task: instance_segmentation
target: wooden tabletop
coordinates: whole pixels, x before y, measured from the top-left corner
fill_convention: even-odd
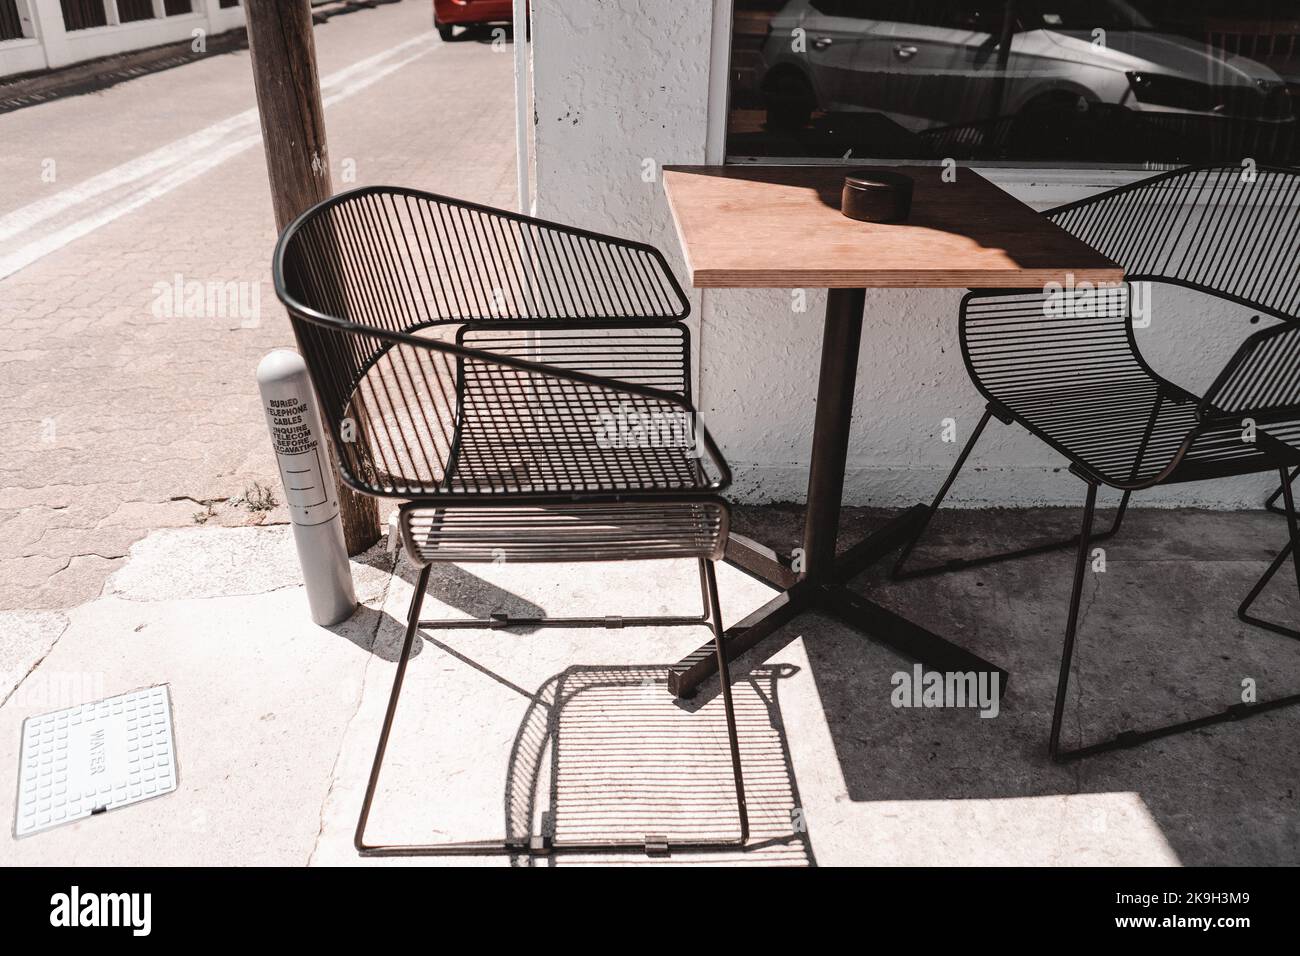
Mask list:
[[[910,287],[988,288],[1038,288],[1049,282],[1121,282],[1123,269],[968,168],[957,169],[955,182],[942,182],[942,167],[888,167],[915,179],[912,209],[908,222],[890,225],[852,221],[839,212],[841,186],[848,166],[672,166],[664,168],[664,185],[695,288],[811,287],[828,288]]]

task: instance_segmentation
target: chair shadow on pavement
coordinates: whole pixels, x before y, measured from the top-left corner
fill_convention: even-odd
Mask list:
[[[433,577],[429,582],[430,593],[437,594],[439,600],[463,613],[466,618],[485,618],[494,613],[505,613],[517,618],[545,617],[546,611],[527,600],[452,564],[435,564]],[[389,617],[381,607],[371,607],[363,600],[352,617],[325,629],[351,641],[362,650],[392,664],[402,653],[402,636],[406,629],[406,617],[398,620],[396,629],[384,626]],[[413,585],[419,576],[408,561],[399,561],[395,569],[391,565],[393,559],[379,551],[363,557],[363,563],[387,572]],[[542,629],[530,624],[511,624],[510,630],[517,635],[525,635]],[[433,601],[426,600],[423,617],[427,619],[438,617]],[[420,656],[423,644],[417,643],[411,651],[412,660]]]
[[[454,642],[446,633],[422,630],[413,655],[375,805],[378,828],[401,827],[387,843],[447,842],[501,837],[526,843],[540,835],[555,843],[643,842],[647,836],[666,837],[669,845],[735,839],[739,826],[725,712],[715,683],[692,700],[678,700],[667,692],[667,664],[574,665],[534,683],[469,650],[487,632],[457,631],[467,639]],[[640,849],[517,855],[510,860],[516,866],[595,863],[644,864],[715,863],[794,866],[815,865],[780,704],[779,685],[798,671],[792,664],[761,665],[733,673],[733,694],[751,834],[745,848],[649,855]],[[400,636],[391,617],[376,641],[376,654],[389,661],[400,652]],[[439,822],[434,833],[426,832],[423,814]],[[403,807],[403,796],[419,804],[418,812]],[[470,697],[483,703],[483,709],[467,704]]]
[[[722,698],[714,692],[692,701],[677,701],[666,692],[666,667],[649,664],[618,666],[572,666],[546,680],[534,695],[512,748],[504,804],[506,832],[515,839],[544,834],[558,844],[640,839],[649,834],[664,835],[672,843],[730,839],[739,830]],[[552,855],[516,858],[516,865],[603,862],[653,864],[689,862],[808,866],[815,862],[799,809],[801,805],[779,704],[778,685],[796,670],[790,665],[761,665],[734,681],[733,690],[752,837],[745,849],[650,857],[641,853]]]
[[[456,565],[434,565],[428,592],[470,618],[485,618],[494,613],[506,613],[514,617],[544,617],[546,612],[541,607]],[[328,629],[387,662],[395,662],[399,659],[406,622],[403,616],[395,630],[384,627],[386,615],[382,607],[371,607],[363,602],[351,618]],[[396,568],[392,568],[392,558],[382,552],[373,552],[361,560],[372,567],[379,568],[414,586],[419,572],[406,560],[398,560]],[[509,630],[516,634],[528,634],[542,629],[534,625],[512,624]],[[437,617],[435,603],[427,599],[421,616],[427,620]],[[422,652],[422,643],[417,643],[412,649],[412,660]]]
[[[546,609],[524,597],[469,571],[464,566],[448,563],[434,563],[431,568],[431,573],[421,618],[428,621],[442,618],[437,607],[438,603],[449,605],[468,618],[485,619],[496,613],[506,614],[513,618],[547,617]],[[419,569],[408,560],[400,560],[394,574],[412,586],[418,581]],[[535,625],[512,622],[510,629],[513,634],[530,634],[543,629]]]

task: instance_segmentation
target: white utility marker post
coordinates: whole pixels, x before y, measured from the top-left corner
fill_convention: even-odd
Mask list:
[[[340,515],[338,497],[315,396],[305,363],[296,351],[280,348],[267,354],[259,364],[256,375],[279,468],[286,503],[289,507],[296,545],[312,617],[317,625],[331,626],[349,618],[357,604]]]

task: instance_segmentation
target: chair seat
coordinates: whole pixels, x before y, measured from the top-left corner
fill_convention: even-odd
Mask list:
[[[468,359],[462,366],[456,449],[449,468],[448,487],[451,492],[497,490],[527,494],[613,493],[631,491],[691,492],[709,487],[711,481],[701,466],[692,413],[678,406],[644,401],[620,392],[543,381],[511,382],[493,367]],[[539,360],[551,367],[593,374],[685,394],[688,343],[680,327],[640,330],[561,330],[528,337],[523,333],[478,327],[463,332],[461,343],[499,355]]]
[[[401,517],[402,542],[413,559],[422,564],[432,562],[539,562],[639,560],[679,558],[721,559],[724,550],[730,515],[723,500],[709,495],[693,499],[673,501],[600,501],[524,504],[436,504],[415,502],[402,506]]]
[[[476,414],[468,395],[465,413],[458,432],[459,443],[447,483],[448,491],[479,492],[497,490],[514,494],[616,493],[620,491],[694,491],[708,488],[709,482],[690,448],[678,445],[633,444],[600,446],[582,423],[566,422],[552,415],[534,422],[525,406],[518,415]]]
[[[1106,484],[1118,487],[1138,487],[1155,480],[1166,470],[1198,423],[1196,398],[1174,390],[1141,369],[1131,369],[1116,379],[1073,386],[1022,387],[995,399],[1010,415],[1063,455]],[[1277,470],[1279,447],[1271,438],[1287,442],[1298,438],[1296,425],[1260,426],[1254,443],[1243,441],[1243,427],[1238,423],[1201,432],[1177,465],[1160,483],[1192,481]]]
[[[357,461],[346,475],[363,492],[411,499],[468,495],[579,495],[660,492],[672,494],[718,491],[730,475],[689,404],[689,343],[684,325],[639,330],[590,328],[462,328],[458,342],[483,354],[450,358],[422,349],[392,348],[373,362],[351,396],[343,417],[357,420],[365,441],[343,445]],[[500,364],[515,360],[529,362],[531,370]]]

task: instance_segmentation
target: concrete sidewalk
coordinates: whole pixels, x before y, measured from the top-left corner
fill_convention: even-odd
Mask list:
[[[898,709],[891,705],[891,676],[911,664],[816,614],[801,617],[737,666],[735,684],[756,849],[719,857],[624,858],[633,863],[731,862],[741,864],[1294,864],[1300,861],[1300,824],[1294,786],[1300,763],[1300,711],[1283,711],[1063,767],[1051,766],[1044,753],[1072,558],[1053,556],[876,590],[874,595],[1012,671],[999,716],[984,720],[973,710]],[[161,529],[138,542],[98,598],[66,612],[11,612],[4,616],[0,726],[0,813],[12,822],[20,723],[30,715],[152,684],[171,685],[181,786],[174,794],[17,841],[7,834],[3,860],[18,864],[357,864],[352,835],[399,648],[415,570],[377,548],[353,565],[363,607],[342,627],[319,629],[308,618],[288,527]],[[547,828],[566,836],[729,835],[733,822],[724,722],[715,684],[690,702],[673,702],[662,686],[664,665],[708,639],[702,627],[660,629],[425,632],[412,662],[368,836],[372,841],[472,840]],[[1261,514],[1137,511],[1122,541],[1108,543],[1108,570],[1089,581],[1067,734],[1078,739],[1196,713],[1234,701],[1243,675],[1258,680],[1261,699],[1300,690],[1300,645],[1238,624],[1232,611],[1284,535],[1279,519]],[[562,566],[437,567],[423,616],[463,616],[540,606],[549,614],[692,613],[698,594],[690,562]],[[958,513],[939,529],[933,556],[1067,529],[1077,517],[1068,511]],[[771,590],[728,566],[719,568],[724,618],[731,623],[768,599]],[[775,542],[794,534],[794,509],[742,509],[738,529]],[[1280,586],[1260,610],[1295,619],[1297,601]],[[879,519],[879,513],[853,509],[845,534]],[[877,588],[866,575],[854,587]]]

